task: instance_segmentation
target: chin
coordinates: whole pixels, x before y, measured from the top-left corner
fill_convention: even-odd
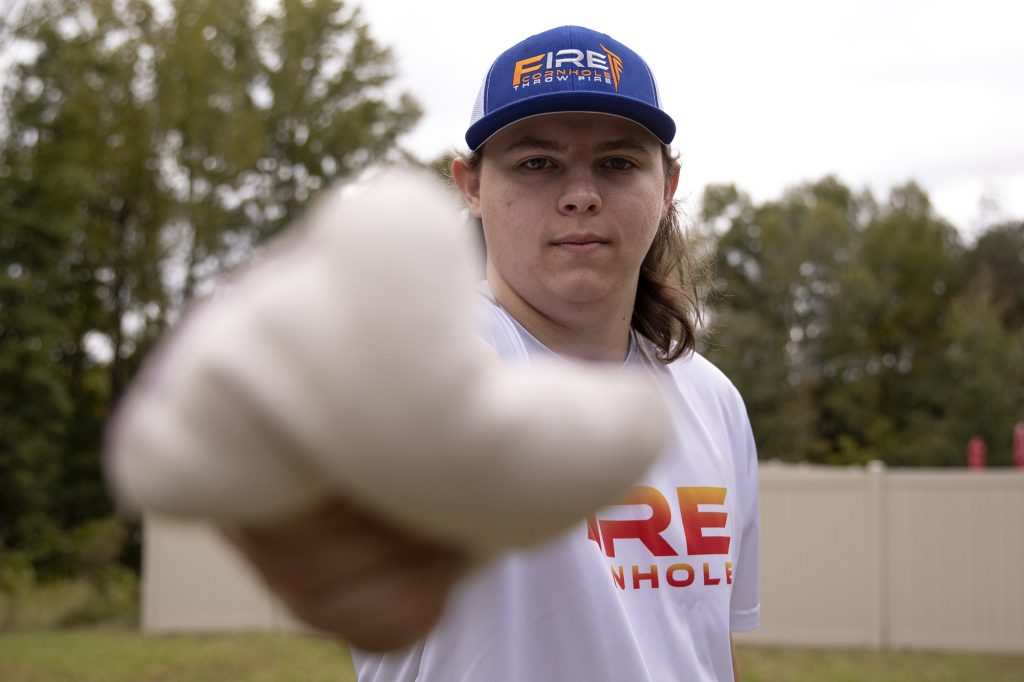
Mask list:
[[[583,278],[576,278],[572,281],[556,283],[550,290],[556,298],[564,302],[579,305],[594,304],[605,300],[619,288],[610,283],[609,279],[595,276]]]

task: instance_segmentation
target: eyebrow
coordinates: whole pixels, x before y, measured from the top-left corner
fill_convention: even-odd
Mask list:
[[[515,141],[505,147],[504,152],[507,153],[524,150],[533,150],[553,152],[564,152],[568,149],[565,144],[558,141],[530,136],[526,136]],[[629,137],[611,140],[602,141],[594,147],[594,152],[603,153],[622,151],[629,151],[649,157],[650,153],[646,146],[634,138]]]
[[[504,152],[506,153],[523,150],[535,150],[555,152],[563,152],[567,149],[564,144],[551,140],[535,137],[527,136],[518,139],[505,147]]]
[[[633,138],[620,138],[622,139],[610,140],[598,144],[595,148],[596,152],[630,151],[647,156],[651,156],[647,146]]]

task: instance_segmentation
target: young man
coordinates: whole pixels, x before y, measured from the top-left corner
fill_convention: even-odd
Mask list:
[[[670,447],[623,504],[600,513],[562,537],[537,548],[498,559],[454,588],[440,622],[424,639],[401,651],[383,654],[353,653],[362,680],[721,680],[734,678],[730,631],[752,629],[758,622],[756,456],[744,408],[734,388],[714,367],[692,352],[694,312],[672,258],[679,234],[672,213],[679,168],[666,151],[675,127],[661,107],[650,71],[639,56],[611,38],[580,27],[561,27],[530,38],[500,55],[488,73],[466,138],[472,153],[453,162],[452,174],[471,215],[481,219],[487,254],[481,339],[509,363],[545,356],[643,366],[660,379],[675,415],[677,435]]]
[[[488,72],[466,138],[471,152],[453,162],[452,173],[470,214],[481,222],[486,244],[486,283],[482,285],[479,338],[506,363],[529,363],[540,358],[642,367],[659,381],[674,417],[675,434],[668,448],[622,503],[605,509],[563,535],[534,548],[502,555],[467,573],[459,552],[420,541],[340,502],[275,530],[240,532],[236,539],[299,615],[357,645],[353,656],[361,681],[610,681],[727,680],[736,677],[730,632],[755,628],[758,622],[757,460],[745,408],[735,389],[720,372],[693,351],[697,302],[687,295],[686,256],[673,205],[679,166],[668,151],[676,126],[662,108],[650,69],[636,53],[608,36],[580,27],[560,27],[531,37],[500,55]]]

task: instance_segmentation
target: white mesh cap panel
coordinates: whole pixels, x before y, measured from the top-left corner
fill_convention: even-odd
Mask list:
[[[496,59],[489,68],[484,78],[475,101],[471,116],[470,125],[471,126],[481,119],[486,114],[486,104],[488,97],[488,87],[491,79],[492,73],[498,60]]]
[[[485,95],[488,80],[486,76],[480,88],[474,104],[471,116],[470,125],[471,126],[481,119],[484,115]]]

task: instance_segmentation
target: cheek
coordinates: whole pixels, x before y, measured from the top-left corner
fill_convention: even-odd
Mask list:
[[[654,238],[666,212],[664,206],[661,195],[657,193],[651,192],[645,194],[640,201],[633,202],[630,214],[635,217],[637,248],[645,254]]]
[[[516,268],[521,259],[522,245],[525,241],[516,221],[510,220],[507,212],[485,208],[484,235],[486,245],[488,261],[497,266],[503,272],[510,267]]]
[[[496,251],[500,251],[503,258],[522,258],[526,250],[537,241],[539,230],[537,203],[532,197],[523,197],[510,190],[492,192],[482,198],[481,207],[485,219],[485,235],[488,241],[489,250],[493,247]]]
[[[481,209],[485,215],[497,217],[507,222],[514,222],[515,217],[529,211],[537,202],[537,196],[505,183],[495,183],[491,189],[481,195]]]

